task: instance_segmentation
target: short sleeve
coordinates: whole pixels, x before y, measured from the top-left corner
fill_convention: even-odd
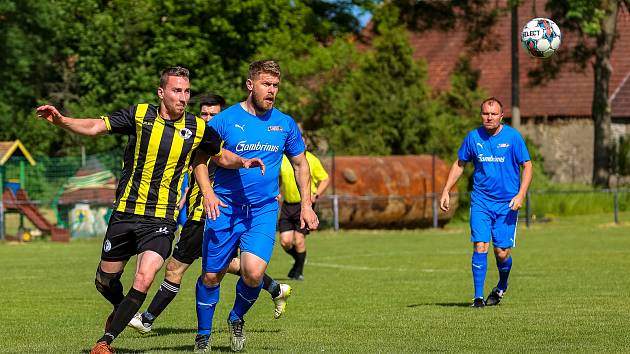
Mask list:
[[[464,140],[458,151],[458,159],[465,162],[469,162],[472,160],[473,154],[470,147],[472,138],[471,139],[471,134],[468,134]]]
[[[198,148],[203,150],[207,153],[212,156],[218,156],[221,154],[223,143],[223,141],[218,134],[214,128],[206,126],[202,139]]]
[[[284,151],[288,157],[292,157],[296,156],[305,151],[305,146],[302,137],[301,133],[297,124],[293,119],[289,119],[289,129],[287,139],[285,142],[285,146]]]
[[[531,160],[527,147],[524,140],[520,134],[516,134],[513,144],[514,144],[514,151],[516,159],[516,160],[520,166],[526,162]]]
[[[100,116],[105,121],[107,128],[110,133],[131,135],[136,133],[135,126],[135,113],[137,106],[131,106],[133,107],[126,108],[119,110],[108,116]]]

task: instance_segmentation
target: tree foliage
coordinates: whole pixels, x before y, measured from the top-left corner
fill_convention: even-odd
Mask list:
[[[20,138],[35,154],[58,155],[77,154],[82,145],[91,153],[118,149],[125,145],[125,137],[114,136],[92,139],[75,136],[35,119],[33,110],[37,105],[48,102],[55,104],[69,117],[96,117],[139,102],[157,103],[156,90],[160,71],[167,66],[182,65],[191,69],[191,88],[194,95],[206,92],[219,92],[232,103],[244,98],[243,83],[248,64],[254,59],[271,58],[279,62],[284,72],[278,106],[296,118],[304,127],[340,153],[357,154],[397,154],[453,151],[439,144],[468,126],[467,119],[477,116],[471,113],[476,90],[475,78],[463,63],[461,71],[453,76],[453,90],[448,93],[434,93],[427,84],[426,64],[414,61],[407,37],[405,23],[401,22],[395,6],[377,6],[374,0],[331,1],[319,0],[246,0],[191,1],[159,0],[136,1],[130,0],[60,0],[45,2],[30,0],[6,0],[0,3],[0,57],[2,85],[0,89],[0,140]],[[359,23],[354,14],[357,7],[374,11],[378,30],[371,47],[358,49]]]

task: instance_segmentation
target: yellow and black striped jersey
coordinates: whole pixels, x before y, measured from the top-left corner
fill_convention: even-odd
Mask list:
[[[188,212],[188,219],[195,221],[200,221],[204,220],[206,216],[203,205],[203,196],[200,192],[199,186],[195,178],[194,173],[191,172],[189,178],[189,187],[186,198],[186,204]],[[216,169],[216,165],[212,161],[208,161],[208,170],[210,181],[213,182],[214,178],[214,173]]]
[[[179,120],[165,120],[159,116],[158,107],[148,104],[140,104],[118,111],[111,115],[102,117],[110,133],[126,134],[129,138],[124,155],[123,170],[116,192],[116,199],[113,206],[114,210],[140,215],[173,219],[177,218],[183,176],[189,166],[191,155],[197,148],[202,149],[211,155],[220,156],[223,142],[214,129],[207,126],[204,120],[186,112]]]

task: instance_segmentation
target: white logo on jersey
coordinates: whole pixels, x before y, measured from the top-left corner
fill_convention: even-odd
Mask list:
[[[477,144],[482,150],[483,148],[483,144],[478,142]]]
[[[257,151],[278,152],[280,149],[280,147],[276,145],[266,144],[261,144],[260,142],[249,144],[246,143],[246,141],[240,141],[236,146],[236,151],[238,152],[253,151]]]
[[[499,143],[497,147],[500,148],[506,148],[510,146],[509,144],[505,143],[501,143],[500,145]]]
[[[180,136],[185,140],[186,140],[192,136],[192,133],[190,129],[186,128],[183,128],[179,130],[179,132]]]
[[[489,156],[483,156],[483,154],[479,154],[478,157],[478,161],[481,162],[498,162],[502,163],[505,161],[505,157],[495,157],[491,155]]]
[[[242,125],[236,124],[234,126],[240,129],[244,132],[244,130],[245,124]]]
[[[109,252],[111,249],[111,242],[108,240],[106,240],[103,247],[104,252]]]
[[[160,228],[155,232],[157,233],[168,234],[168,228],[166,227],[162,227]]]

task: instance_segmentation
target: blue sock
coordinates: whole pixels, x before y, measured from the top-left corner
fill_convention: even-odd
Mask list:
[[[257,299],[261,290],[262,286],[262,281],[258,286],[253,288],[246,285],[241,276],[238,281],[236,285],[236,296],[233,308],[229,316],[229,320],[232,321],[239,319],[243,319],[244,316],[253,305]]]
[[[472,261],[472,269],[475,294],[474,298],[484,298],[484,287],[485,279],[487,271],[487,252],[483,253],[473,252]]]
[[[512,257],[510,256],[503,262],[499,262],[497,259],[497,266],[499,273],[499,281],[497,285],[498,289],[503,291],[507,290],[508,286],[508,279],[509,275],[512,265]]]
[[[216,305],[219,300],[220,292],[220,284],[213,287],[206,287],[203,283],[201,277],[199,277],[196,284],[196,305],[198,325],[198,334],[205,335],[210,335],[212,331],[212,321]]]

